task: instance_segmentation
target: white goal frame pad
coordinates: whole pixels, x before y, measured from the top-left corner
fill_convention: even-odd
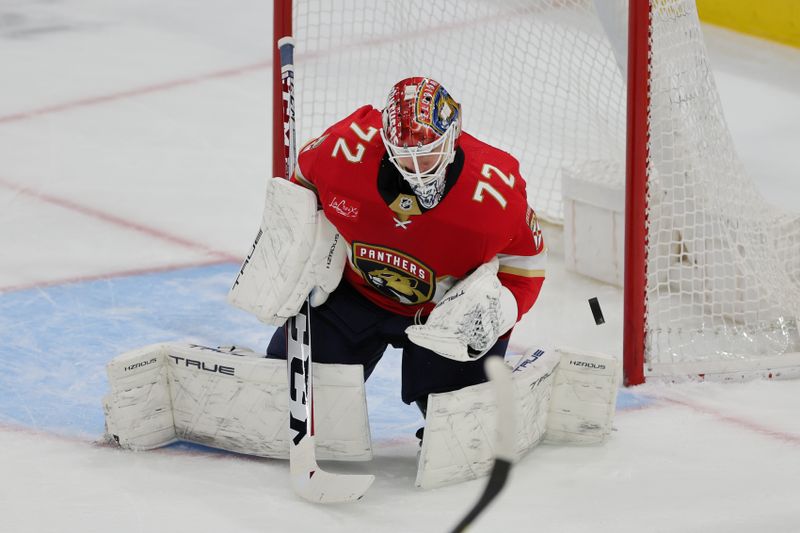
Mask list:
[[[288,459],[289,444],[287,362],[281,359],[268,359],[249,350],[228,351],[191,344],[156,344],[131,351],[116,357],[107,364],[110,392],[103,398],[107,437],[126,449],[147,450],[183,441],[255,456]],[[315,395],[315,421],[317,432],[317,454],[320,459],[351,461],[372,460],[372,451],[362,366],[356,365],[313,364]]]

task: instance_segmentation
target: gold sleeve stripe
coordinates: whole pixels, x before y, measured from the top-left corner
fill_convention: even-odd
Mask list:
[[[303,144],[298,152],[297,151],[298,154],[302,152],[310,145],[318,139],[315,138],[311,138]]]
[[[506,267],[516,268],[524,270],[532,270],[543,269],[546,267],[547,259],[547,255],[546,250],[533,256],[522,256],[502,254],[498,254],[498,257],[501,268]]]
[[[295,166],[295,171],[294,175],[299,184],[317,193],[317,189],[314,184],[307,180],[302,174],[298,165]]]
[[[538,269],[532,270],[526,269],[507,266],[500,266],[498,270],[499,273],[505,273],[523,277],[545,277],[545,269]]]

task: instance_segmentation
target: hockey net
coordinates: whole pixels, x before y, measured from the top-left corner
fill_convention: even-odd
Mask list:
[[[388,89],[401,78],[422,74],[439,80],[463,106],[464,130],[517,156],[528,185],[529,201],[542,219],[558,224],[563,220],[561,177],[570,168],[604,169],[591,179],[612,183],[624,183],[626,161],[627,2],[620,0],[341,0],[294,1],[292,21],[296,47],[296,101],[298,142],[304,142],[367,102],[380,109]],[[693,0],[650,0],[647,134],[638,139],[647,149],[646,204],[638,217],[627,217],[644,230],[645,311],[634,319],[644,331],[644,374],[673,377],[718,373],[724,378],[752,373],[792,374],[800,366],[798,320],[800,313],[800,218],[766,205],[737,158],[721,109]],[[276,0],[276,18],[284,1]]]

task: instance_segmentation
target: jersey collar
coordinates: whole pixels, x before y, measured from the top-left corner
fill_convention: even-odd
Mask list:
[[[410,216],[422,214],[430,210],[422,207],[417,200],[410,186],[397,169],[389,160],[388,154],[384,154],[380,164],[377,179],[377,185],[379,193],[388,207],[399,216],[401,220],[407,220]],[[460,147],[456,147],[456,152],[453,162],[448,166],[445,176],[445,187],[440,204],[455,184],[463,169],[464,163],[464,153]]]

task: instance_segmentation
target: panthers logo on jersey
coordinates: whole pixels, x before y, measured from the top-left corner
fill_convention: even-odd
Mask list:
[[[353,265],[370,286],[382,294],[402,303],[410,305],[425,303],[431,299],[435,291],[435,277],[431,269],[419,261],[403,253],[388,248],[362,243],[354,243],[352,247],[353,253]]]

